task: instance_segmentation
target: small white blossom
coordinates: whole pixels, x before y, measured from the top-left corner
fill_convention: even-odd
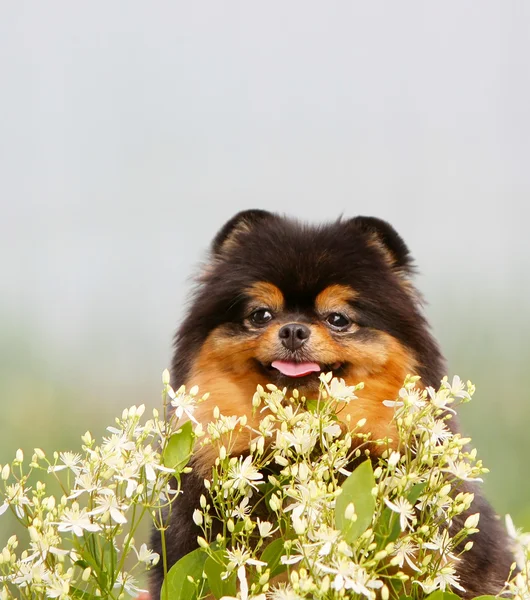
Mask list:
[[[278,530],[278,527],[274,529],[273,530],[273,526],[270,522],[266,521],[261,521],[258,517],[257,519],[257,524],[260,536],[263,538],[269,537]]]
[[[358,398],[355,394],[355,386],[350,386],[346,385],[344,379],[333,378],[329,384],[325,380],[321,378],[322,381],[330,397],[341,402],[347,403]]]
[[[409,501],[401,497],[397,497],[394,503],[387,499],[389,498],[385,498],[384,501],[389,508],[400,515],[400,527],[403,532],[415,519],[414,514],[414,510],[412,506]]]
[[[228,487],[234,487],[238,489],[244,489],[247,485],[257,489],[257,482],[262,483],[263,476],[255,467],[252,462],[252,456],[248,456],[243,460],[241,456],[237,461],[231,464],[229,470],[226,485]]]
[[[147,593],[147,590],[138,587],[136,579],[130,574],[124,571],[118,573],[116,580],[114,584],[114,589],[122,589],[126,591],[130,596],[135,596],[141,593]]]
[[[63,463],[64,464],[60,465],[51,466],[48,468],[49,472],[57,472],[68,468],[77,475],[81,470],[78,465],[80,464],[82,459],[80,454],[78,454],[71,452],[62,452],[58,455]]]
[[[465,384],[463,383],[458,375],[454,375],[451,385],[445,378],[442,382],[443,387],[445,387],[454,398],[461,399],[465,399],[469,400],[471,397],[469,393],[465,389]]]
[[[191,395],[179,390],[176,394],[170,387],[167,393],[171,399],[170,403],[175,410],[175,416],[180,420],[184,415],[196,424],[199,423],[193,415],[197,405],[196,399]]]
[[[61,520],[58,524],[58,532],[73,532],[77,537],[83,537],[84,531],[95,532],[100,530],[101,526],[96,523],[93,523],[88,512],[84,508],[80,510],[78,503],[73,503],[72,508],[65,508]]]
[[[148,549],[146,544],[144,542],[141,546],[139,551],[133,546],[135,552],[137,556],[139,562],[143,563],[147,565],[155,565],[159,562],[159,558],[160,558],[159,554]]]
[[[473,468],[470,464],[463,460],[459,460],[455,462],[449,459],[447,468],[442,469],[443,472],[447,472],[464,481],[474,481],[481,482],[483,481],[480,477],[473,475]]]
[[[89,514],[93,516],[98,515],[104,515],[108,514],[115,523],[122,524],[126,523],[127,520],[123,513],[124,507],[120,505],[114,493],[109,490],[102,490],[102,491],[95,501],[98,507],[90,512]]]

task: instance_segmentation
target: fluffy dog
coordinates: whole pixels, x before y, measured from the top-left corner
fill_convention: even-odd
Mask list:
[[[213,241],[210,256],[200,276],[188,314],[177,333],[171,372],[172,386],[198,385],[202,392],[210,392],[210,399],[197,408],[195,417],[204,424],[212,420],[215,405],[226,415],[247,416],[249,424],[255,427],[257,418],[252,416],[251,400],[258,384],[274,383],[279,387],[296,388],[307,397],[319,390],[318,373],[331,371],[351,385],[363,381],[365,385],[356,402],[346,405],[354,423],[365,417],[365,428],[374,438],[395,437],[392,411],[383,405],[383,400],[396,398],[407,374],[419,375],[423,385],[437,388],[445,370],[443,358],[421,311],[420,297],[412,282],[414,271],[411,257],[405,242],[389,224],[376,218],[358,217],[313,227],[260,209],[240,212],[223,226]],[[469,596],[498,593],[508,575],[512,560],[503,528],[478,489],[472,489],[476,497],[469,513],[480,512],[480,532],[473,537],[474,547],[458,562],[458,575]],[[183,495],[176,501],[166,533],[169,566],[197,547],[198,530],[191,517],[204,490],[203,479],[210,476],[215,455],[205,447],[193,459],[193,472],[183,478]],[[152,599],[158,599],[163,576],[160,564],[151,579]],[[248,451],[249,438],[241,436],[237,440],[237,453]],[[156,550],[160,548],[160,538],[155,531],[152,539]]]

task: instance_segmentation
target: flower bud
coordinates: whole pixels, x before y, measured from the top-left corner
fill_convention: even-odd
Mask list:
[[[345,518],[348,520],[356,520],[357,515],[355,513],[355,508],[353,503],[349,503],[346,508],[345,511]]]
[[[168,369],[165,369],[162,374],[162,383],[165,385],[169,385],[170,381],[170,374]]]
[[[478,524],[480,517],[480,513],[476,513],[471,515],[465,520],[464,527],[468,529],[475,529]]]
[[[45,458],[45,454],[43,450],[39,448],[35,448],[34,451],[34,452],[40,460],[43,460]]]
[[[199,546],[205,549],[209,547],[208,543],[203,537],[199,536],[197,538],[197,542]]]
[[[391,467],[395,467],[399,461],[401,457],[399,452],[395,451],[391,453],[389,458],[388,459],[388,465]]]
[[[89,567],[85,568],[82,574],[82,579],[85,583],[86,582],[89,580],[91,573],[91,569],[92,568]]]
[[[199,509],[195,509],[192,517],[194,522],[197,526],[201,526],[203,523],[203,516],[200,510]]]
[[[1,477],[4,481],[8,479],[10,474],[10,466],[11,465],[7,464],[3,467],[1,474]]]
[[[17,462],[22,463],[24,458],[23,451],[20,449],[19,448],[16,452],[15,459]]]

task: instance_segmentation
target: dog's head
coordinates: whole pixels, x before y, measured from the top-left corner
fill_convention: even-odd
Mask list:
[[[223,377],[235,384],[274,383],[280,387],[297,388],[308,395],[318,389],[318,373],[331,371],[351,384],[375,378],[395,377],[398,388],[407,372],[421,374],[425,384],[437,384],[441,373],[441,357],[419,308],[418,294],[411,282],[413,268],[409,251],[403,240],[389,224],[376,218],[358,217],[319,226],[310,226],[261,210],[239,212],[222,228],[214,239],[209,260],[202,272],[191,308],[177,336],[172,378],[173,384],[204,382],[204,391],[208,391],[208,383]]]

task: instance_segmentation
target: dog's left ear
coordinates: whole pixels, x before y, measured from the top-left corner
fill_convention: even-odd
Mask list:
[[[251,233],[258,226],[265,221],[276,218],[276,214],[260,209],[250,209],[238,213],[227,222],[216,235],[212,243],[212,253],[214,257],[221,258],[228,252],[237,247],[242,237]]]
[[[374,217],[357,216],[349,221],[350,224],[367,236],[369,242],[381,251],[392,268],[402,273],[412,274],[413,270],[413,262],[408,248],[404,241],[394,228],[387,221]]]

